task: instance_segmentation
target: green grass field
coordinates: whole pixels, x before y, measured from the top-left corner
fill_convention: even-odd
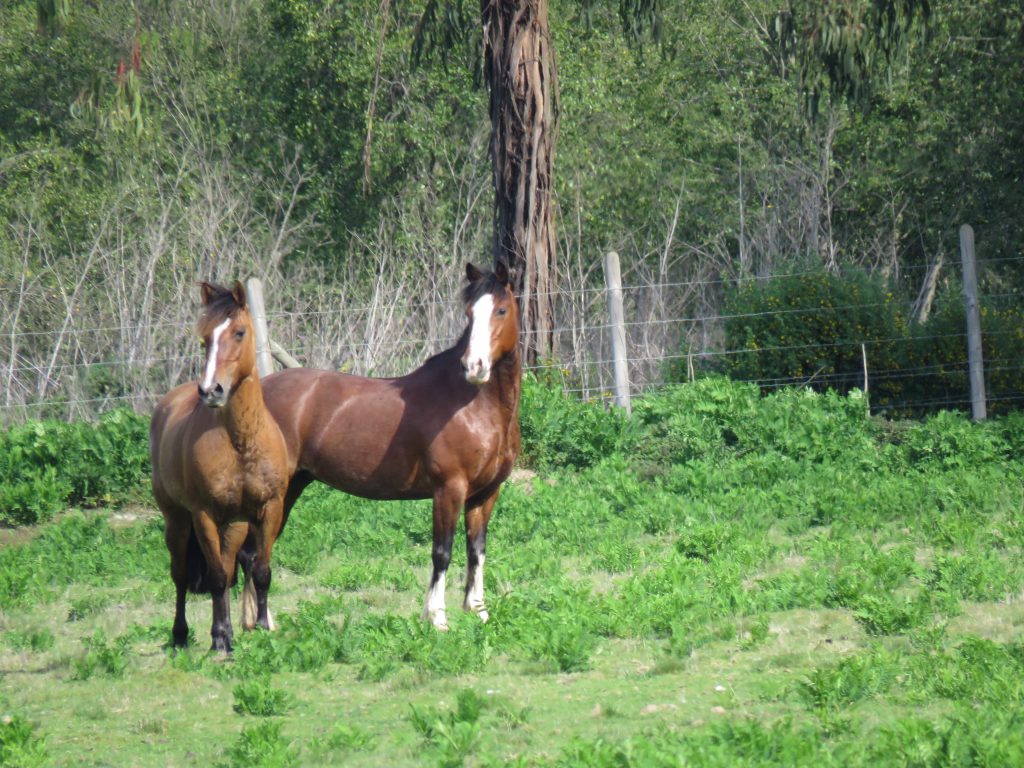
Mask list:
[[[762,399],[748,389],[715,381],[650,397],[627,425],[567,407],[561,432],[536,440],[537,418],[523,413],[535,473],[521,472],[506,485],[490,530],[486,578],[490,624],[459,612],[464,551],[458,550],[447,582],[451,632],[439,634],[418,619],[429,570],[430,503],[372,503],[313,486],[301,500],[275,551],[271,605],[280,629],[241,635],[235,599],[236,653],[229,661],[209,654],[209,599],[190,596],[188,616],[196,641],[187,653],[167,650],[174,601],[160,517],[148,504],[71,510],[40,526],[0,532],[0,764],[16,766],[563,765],[567,766],[778,765],[1024,765],[1024,420],[1011,418],[979,427],[948,413],[921,424],[887,424],[865,418],[858,399],[788,393]]]

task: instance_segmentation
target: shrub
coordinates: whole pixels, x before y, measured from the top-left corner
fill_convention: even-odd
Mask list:
[[[902,447],[909,465],[927,465],[947,470],[961,470],[999,461],[1003,458],[1002,444],[993,430],[970,422],[965,415],[954,411],[943,411],[908,429],[903,438]]]
[[[732,354],[725,358],[724,371],[734,378],[757,381],[772,388],[781,384],[805,384],[821,391],[830,387],[841,392],[863,386],[863,364],[861,344],[865,344],[870,368],[886,370],[899,368],[899,340],[906,332],[905,302],[888,289],[885,283],[857,269],[841,274],[820,273],[775,278],[763,284],[750,281],[727,298],[725,309],[725,345]],[[899,393],[889,390],[872,397],[875,403],[882,404]]]
[[[724,309],[725,346],[729,353],[713,368],[737,379],[757,382],[767,391],[786,385],[805,385],[820,391],[831,388],[843,393],[864,385],[861,344],[865,346],[872,406],[900,416],[918,416],[945,408],[966,410],[969,406],[964,304],[958,292],[949,291],[938,300],[930,318],[924,325],[911,325],[903,309],[909,302],[891,289],[885,280],[851,269],[838,276],[824,273],[775,278],[762,284],[748,283],[727,297]],[[990,301],[981,307],[983,356],[986,362],[986,386],[990,413],[1006,413],[1015,407],[1015,398],[1024,388],[1024,374],[1018,362],[1024,355],[1024,312],[1017,306],[1000,306]],[[672,377],[681,380],[682,371],[674,371]]]
[[[81,422],[72,424],[49,420],[34,421],[0,432],[0,523],[11,525],[34,524],[48,519],[69,504],[91,505],[129,499],[139,494],[149,476],[148,435],[148,419],[127,410],[117,410],[105,414],[94,424]]]
[[[541,382],[533,375],[528,373],[523,375],[520,420],[523,441],[522,460],[525,464],[542,469],[557,467],[587,468],[620,448],[627,424],[626,417],[617,409],[607,409],[601,405],[582,401],[563,393],[560,387]]]
[[[927,324],[913,327],[901,363],[907,369],[929,369],[929,375],[906,377],[899,397],[903,402],[922,405],[900,409],[904,415],[918,415],[942,408],[969,409],[969,388],[965,331],[966,311],[962,297],[958,291],[950,291],[939,298]],[[1024,358],[1024,311],[1018,306],[1001,307],[982,296],[981,329],[988,414],[1004,414],[1018,407],[1015,397],[1024,391],[1024,374],[1019,361]]]

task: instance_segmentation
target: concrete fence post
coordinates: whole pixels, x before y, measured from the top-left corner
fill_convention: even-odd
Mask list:
[[[615,251],[605,254],[605,275],[608,298],[615,387],[615,401],[618,406],[624,408],[627,413],[631,413],[631,407],[624,318],[620,264],[618,255]]]
[[[970,390],[972,417],[974,421],[982,421],[986,419],[986,403],[980,315],[973,228],[969,225],[965,224],[960,227],[959,234],[962,262],[964,296],[965,300]]]
[[[270,348],[269,336],[264,299],[261,281],[256,278],[249,278],[246,283],[247,298],[254,325],[257,363],[257,370],[261,378],[268,376],[273,372],[273,365]]]

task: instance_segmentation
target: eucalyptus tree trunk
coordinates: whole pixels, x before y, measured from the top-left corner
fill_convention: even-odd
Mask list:
[[[490,147],[495,187],[493,258],[513,267],[521,302],[526,358],[529,364],[552,352],[556,245],[551,204],[552,178],[557,113],[554,54],[548,28],[548,0],[481,0],[484,49],[484,76],[490,91],[491,143]]]

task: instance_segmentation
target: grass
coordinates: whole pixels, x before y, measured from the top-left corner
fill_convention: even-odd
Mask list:
[[[280,630],[241,634],[236,613],[236,650],[230,662],[209,654],[210,601],[193,596],[187,606],[194,647],[177,653],[166,648],[174,605],[159,519],[139,508],[128,518],[112,510],[71,511],[0,548],[0,763],[14,765],[423,766],[880,765],[1022,764],[1024,747],[1024,465],[986,438],[971,452],[971,433],[956,425],[955,436],[972,462],[966,468],[934,427],[900,431],[901,444],[858,440],[853,454],[818,439],[823,453],[796,461],[770,447],[749,451],[742,440],[793,441],[790,432],[769,433],[738,423],[729,428],[739,446],[733,455],[711,446],[706,457],[655,467],[649,457],[675,451],[648,445],[643,475],[621,454],[568,470],[549,469],[506,485],[491,527],[486,575],[489,624],[458,611],[465,554],[458,548],[449,577],[450,632],[439,634],[419,620],[430,565],[429,503],[373,503],[312,487],[296,509],[276,552],[271,604]]]

